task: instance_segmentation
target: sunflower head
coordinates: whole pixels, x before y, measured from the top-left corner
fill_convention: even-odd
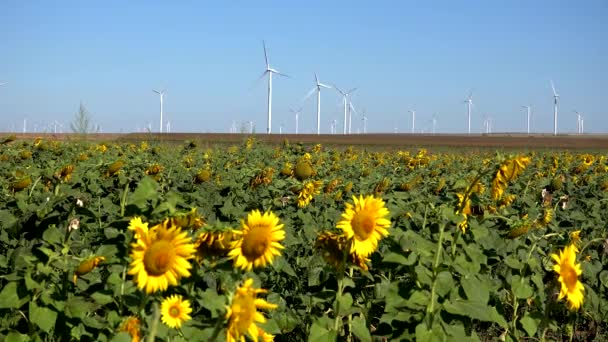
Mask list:
[[[337,227],[342,230],[348,239],[352,239],[351,252],[362,257],[366,257],[373,253],[376,249],[380,239],[388,235],[388,228],[392,222],[386,218],[390,215],[383,200],[374,196],[360,197],[353,196],[353,200],[354,204],[348,203],[340,221],[338,222]]]
[[[161,305],[161,320],[168,326],[172,328],[180,328],[183,323],[191,319],[190,313],[192,312],[189,300],[183,300],[182,296],[178,295],[174,295],[164,299]]]
[[[236,238],[232,245],[228,256],[233,259],[235,263],[235,267],[250,271],[255,267],[264,267],[273,261],[274,257],[280,255],[280,250],[284,248],[280,243],[285,237],[284,225],[279,223],[279,219],[273,212],[266,212],[263,214],[258,210],[254,210],[248,215],[247,220],[241,220],[241,229],[234,231]]]
[[[84,275],[90,272],[98,266],[101,262],[105,261],[105,257],[101,256],[95,256],[81,262],[74,272],[73,281],[75,284],[77,280],[77,277]]]
[[[557,263],[553,267],[553,269],[559,276],[558,280],[561,286],[559,297],[559,299],[566,298],[570,309],[573,310],[577,310],[582,305],[584,297],[583,293],[584,287],[577,277],[582,274],[582,272],[580,264],[576,263],[576,254],[578,251],[577,247],[573,244],[570,245],[565,247],[559,254],[551,254],[551,258]]]
[[[131,316],[124,320],[119,329],[120,332],[127,332],[130,336],[132,342],[137,342],[141,341],[142,336],[141,335],[141,321],[136,316]]]
[[[138,288],[143,289],[148,293],[166,290],[169,285],[177,285],[180,277],[189,277],[191,265],[187,260],[194,257],[195,249],[191,239],[186,232],[182,232],[180,227],[167,227],[167,220],[160,224],[146,230],[144,224],[140,224],[141,220],[132,222],[135,232],[136,243],[131,244],[131,256],[132,260],[128,274],[134,275]]]
[[[266,290],[253,287],[253,279],[249,278],[244,282],[243,286],[237,288],[230,305],[226,308],[227,312],[225,317],[229,320],[228,323],[226,339],[229,342],[244,341],[247,335],[252,339],[257,341],[259,336],[265,339],[273,337],[265,333],[256,323],[264,323],[266,320],[262,313],[257,309],[276,309],[277,305],[266,302],[265,300],[257,297],[258,294],[266,293]]]
[[[322,256],[329,265],[338,270],[343,270],[347,255],[350,249],[350,240],[343,234],[339,234],[331,232],[322,232],[317,237],[314,246],[322,255]]]
[[[236,235],[230,230],[221,230],[219,231],[206,231],[201,233],[197,238],[194,244],[196,249],[196,254],[195,258],[199,263],[208,258],[219,258],[227,256],[231,249],[232,243],[236,240]]]

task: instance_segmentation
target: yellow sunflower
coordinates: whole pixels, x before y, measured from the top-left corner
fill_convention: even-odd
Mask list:
[[[189,300],[183,300],[182,296],[178,295],[174,295],[164,299],[161,305],[161,319],[163,323],[172,328],[180,328],[182,323],[191,319],[191,316],[189,315],[192,311]]]
[[[576,263],[576,253],[579,251],[573,243],[563,249],[558,256],[557,254],[550,254],[557,264],[553,268],[554,271],[559,274],[558,280],[561,284],[559,299],[566,297],[571,310],[577,310],[582,305],[584,297],[583,293],[584,287],[577,277],[582,274],[581,265]]]
[[[226,342],[245,341],[246,334],[253,340],[259,341],[259,336],[264,341],[272,341],[272,335],[268,334],[256,325],[256,323],[264,323],[267,319],[256,309],[275,309],[277,305],[266,302],[265,300],[257,297],[258,294],[268,292],[262,289],[253,288],[253,279],[248,278],[242,286],[237,289],[229,307],[227,307],[227,312],[225,317],[229,320],[227,329]]]
[[[148,224],[149,223],[144,223],[140,217],[134,217],[134,218],[130,220],[128,228],[129,230],[133,230],[135,233],[134,238],[139,239],[141,235],[142,234],[147,234],[149,229]]]
[[[132,260],[128,274],[135,276],[135,281],[140,289],[145,289],[146,293],[166,290],[169,285],[177,285],[179,278],[191,276],[189,270],[192,266],[187,260],[194,257],[195,249],[191,239],[186,232],[182,232],[180,227],[173,227],[167,228],[165,224],[159,224],[146,231],[145,224],[138,225],[135,220],[136,237],[137,241],[131,245],[132,249],[131,254]]]
[[[242,220],[241,225],[241,230],[233,231],[236,235],[237,239],[233,242],[229,257],[235,260],[235,266],[249,271],[254,267],[265,266],[273,261],[274,256],[280,256],[280,250],[285,248],[278,242],[285,239],[284,225],[279,223],[279,219],[273,212],[266,212],[263,214],[258,210],[254,210],[248,216],[246,221]]]
[[[131,337],[131,342],[139,342],[141,339],[141,333],[140,328],[141,324],[140,320],[136,317],[134,316],[130,316],[122,323],[119,329],[120,332],[127,332]]]
[[[379,240],[388,235],[388,228],[391,223],[386,217],[390,214],[383,200],[373,196],[359,197],[353,196],[354,206],[348,202],[341,219],[336,227],[343,230],[348,239],[353,239],[350,252],[362,257],[366,257],[373,253],[377,247]]]

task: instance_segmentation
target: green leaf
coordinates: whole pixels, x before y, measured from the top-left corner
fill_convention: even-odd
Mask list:
[[[359,341],[364,342],[371,342],[372,340],[370,332],[366,324],[366,323],[365,319],[361,316],[356,316],[352,321],[352,331]]]
[[[154,199],[158,199],[160,190],[158,184],[155,180],[148,176],[145,176],[139,183],[137,187],[133,193],[129,197],[127,201],[128,204],[132,204],[144,210],[147,205],[148,200]]]
[[[421,283],[426,285],[431,286],[433,281],[432,278],[433,275],[431,271],[427,268],[420,264],[418,264],[415,268],[417,279]]]
[[[454,282],[451,273],[447,271],[442,271],[437,274],[436,283],[436,291],[439,296],[442,297],[449,293],[454,286]]]
[[[17,282],[9,282],[2,290],[0,293],[0,308],[17,308],[20,302],[19,297],[17,293]]]
[[[350,293],[346,293],[341,296],[337,298],[336,299],[335,306],[334,308],[338,315],[344,315],[351,307],[353,303],[353,299],[351,294]]]
[[[330,330],[325,327],[318,319],[312,324],[308,338],[308,342],[332,342],[336,341],[337,337],[336,331]]]
[[[101,305],[104,305],[113,302],[113,297],[109,296],[110,295],[103,294],[99,292],[96,292],[91,295],[91,296],[95,301],[97,303]]]
[[[425,342],[441,342],[447,340],[444,332],[440,326],[435,326],[430,330],[428,329],[427,324],[423,322],[417,325],[415,330],[416,336],[416,341]]]
[[[404,255],[392,252],[390,252],[385,255],[382,262],[389,263],[395,263],[410,266],[414,264],[416,260],[414,257],[412,261],[409,257],[405,257]]]
[[[51,329],[55,326],[57,316],[57,312],[45,307],[38,307],[34,302],[30,302],[29,309],[29,318],[31,322],[39,326],[44,332],[50,333]]]
[[[488,305],[477,302],[458,300],[453,302],[447,302],[443,304],[445,310],[450,313],[460,315],[487,322],[494,322],[505,328],[509,327],[506,320],[497,312],[495,308]]]
[[[607,270],[603,270],[605,271],[600,272],[599,277],[601,283],[606,287],[608,287],[608,272]]]
[[[65,312],[68,317],[77,318],[82,318],[86,316],[91,310],[91,303],[87,302],[84,298],[76,296],[70,298],[66,301],[66,305],[64,309]]]
[[[29,336],[25,334],[21,334],[17,332],[11,332],[5,337],[4,341],[7,342],[25,342],[30,340],[30,338]]]
[[[461,280],[461,284],[466,294],[467,298],[471,301],[478,302],[482,304],[487,304],[489,300],[489,288],[487,282],[481,281],[478,277],[474,276],[472,277],[463,277]]]
[[[515,256],[511,255],[509,255],[504,259],[504,263],[508,266],[514,269],[520,270],[522,267],[521,263]]]
[[[221,313],[225,308],[225,304],[224,297],[218,295],[217,291],[210,289],[208,289],[203,292],[201,296],[201,300],[199,300],[199,304],[200,304],[208,310],[211,311],[212,318],[218,317],[220,311]]]
[[[60,244],[63,240],[64,235],[59,229],[54,226],[50,226],[44,231],[42,236],[43,240],[50,244]]]
[[[527,277],[522,278],[518,276],[513,276],[511,282],[511,288],[514,294],[517,298],[524,299],[530,298],[533,294],[533,288],[529,284]]]
[[[520,320],[520,322],[528,335],[528,336],[532,337],[536,334],[538,326],[537,321],[530,316],[527,312]]]
[[[117,334],[109,341],[112,342],[131,342],[131,336],[126,332],[121,332]]]

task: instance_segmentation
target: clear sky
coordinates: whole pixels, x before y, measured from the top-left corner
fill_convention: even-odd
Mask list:
[[[67,131],[81,100],[105,132],[134,131],[151,123],[152,131],[159,131],[159,98],[151,89],[167,87],[164,110],[173,132],[228,132],[232,122],[254,121],[257,133],[266,131],[266,80],[257,80],[265,68],[262,41],[267,42],[271,66],[293,78],[273,77],[273,133],[283,124],[283,132],[293,132],[295,119],[288,107],[297,107],[314,84],[314,72],[318,73],[321,81],[342,88],[358,87],[352,102],[359,113],[367,112],[369,132],[411,131],[410,109],[416,110],[416,130],[430,130],[432,114],[437,114],[437,132],[450,133],[467,132],[465,97],[473,90],[472,132],[481,132],[484,114],[494,119],[494,131],[525,131],[525,103],[533,106],[532,129],[536,132],[553,132],[553,99],[549,79],[553,79],[560,97],[558,128],[561,133],[576,131],[575,109],[583,113],[585,132],[608,133],[608,113],[604,102],[608,95],[608,0],[571,1],[337,1],[39,1],[3,0],[0,5],[0,82],[9,82],[0,88],[0,130],[22,130],[24,117],[28,120],[28,131],[41,130],[57,119]],[[322,96],[322,132],[329,132],[332,119],[342,125],[343,108],[337,91],[324,89]],[[304,103],[299,132],[316,132],[316,97]],[[362,126],[361,115],[353,115],[353,131]]]

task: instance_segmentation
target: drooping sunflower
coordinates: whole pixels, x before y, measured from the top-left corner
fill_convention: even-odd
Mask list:
[[[312,200],[314,196],[320,194],[320,190],[323,184],[321,180],[314,181],[305,181],[299,193],[298,192],[297,203],[298,207],[303,208],[307,206]]]
[[[350,203],[346,203],[346,208],[341,218],[336,227],[343,230],[348,239],[353,239],[351,246],[351,252],[362,257],[366,257],[373,253],[376,249],[380,239],[388,235],[388,228],[391,223],[386,217],[390,214],[383,200],[370,195],[364,198],[362,195],[358,198],[353,196],[354,206]]]
[[[120,332],[127,332],[130,336],[132,342],[139,342],[141,339],[141,332],[140,328],[141,324],[140,319],[134,316],[130,316],[122,323],[119,329]]]
[[[190,237],[177,226],[168,228],[164,223],[155,226],[146,231],[144,223],[138,226],[136,221],[134,225],[136,232],[136,242],[131,245],[131,256],[133,260],[130,265],[129,275],[134,275],[138,288],[143,289],[148,293],[166,290],[169,285],[177,285],[180,277],[189,277],[191,265],[188,260],[194,257],[195,248]]]
[[[223,231],[206,231],[201,233],[196,239],[195,243],[196,253],[195,258],[197,262],[202,263],[204,259],[209,258],[225,257],[230,252],[232,244],[236,235],[230,230],[225,230]]]
[[[368,258],[360,256],[350,251],[350,243],[351,243],[343,233],[325,232],[320,232],[316,238],[314,247],[319,251],[326,262],[336,270],[341,271],[344,269],[347,262],[364,270],[368,270],[369,268],[367,264],[370,260]]]
[[[182,323],[191,319],[190,313],[193,311],[188,300],[183,300],[182,296],[178,295],[174,295],[164,299],[161,305],[161,319],[163,323],[172,328],[180,328]]]
[[[551,256],[557,264],[552,268],[559,276],[558,280],[561,285],[559,299],[566,297],[570,310],[577,310],[582,305],[584,297],[583,293],[584,287],[577,277],[582,274],[581,265],[576,263],[576,253],[579,251],[573,243],[562,250],[559,255],[555,254],[551,254]]]
[[[273,336],[267,333],[255,324],[258,323],[264,323],[266,320],[262,313],[257,309],[275,309],[277,305],[266,302],[265,299],[257,298],[257,294],[266,293],[266,290],[253,287],[253,279],[248,278],[242,286],[237,289],[230,306],[227,307],[226,319],[229,319],[226,338],[227,342],[245,341],[246,335],[257,342],[261,336],[263,341],[271,341]]]
[[[247,221],[241,220],[241,230],[235,230],[234,232],[237,236],[237,240],[233,242],[229,257],[234,259],[236,267],[250,271],[254,267],[265,266],[273,261],[274,257],[280,255],[280,250],[284,248],[279,242],[285,239],[284,225],[279,223],[279,219],[273,212],[266,212],[263,214],[258,210],[254,210],[247,216]]]

